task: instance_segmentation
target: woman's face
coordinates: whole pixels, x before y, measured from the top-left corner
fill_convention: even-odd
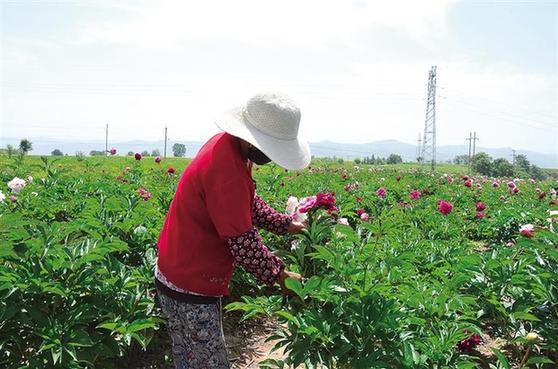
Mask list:
[[[250,146],[247,151],[247,155],[248,159],[258,165],[264,165],[272,161],[271,160],[271,159],[265,155],[265,154],[255,147],[251,145]]]
[[[245,157],[254,163],[258,165],[263,165],[271,162],[271,159],[253,145],[241,139],[240,138],[241,147],[241,151],[244,157]]]

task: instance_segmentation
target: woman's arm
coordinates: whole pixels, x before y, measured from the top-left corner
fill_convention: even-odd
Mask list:
[[[282,235],[286,234],[293,220],[291,215],[279,213],[265,202],[262,198],[255,194],[252,210],[252,221],[255,226],[265,229],[276,234]]]
[[[262,282],[272,287],[279,279],[285,267],[283,261],[274,255],[263,243],[263,241],[256,228],[252,228],[251,230],[235,237],[227,238],[227,244],[236,264],[242,266],[249,272]]]

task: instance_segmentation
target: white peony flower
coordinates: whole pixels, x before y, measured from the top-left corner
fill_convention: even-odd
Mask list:
[[[339,218],[337,221],[338,224],[346,225],[349,226],[349,223],[347,218]]]
[[[0,190],[0,202],[3,202],[6,198],[5,194]]]
[[[30,181],[30,183],[33,182],[33,178],[30,174],[27,179],[29,183]]]
[[[16,177],[11,180],[11,181],[7,183],[8,187],[15,193],[19,193],[26,185],[26,181],[20,178]]]
[[[286,209],[286,213],[292,215],[293,220],[297,222],[302,222],[306,221],[308,217],[306,213],[300,213],[298,210],[299,204],[300,204],[297,198],[293,196],[290,196],[287,202]]]
[[[148,232],[147,231],[146,227],[142,226],[137,226],[133,231],[134,235],[138,235],[139,236],[144,235]]]
[[[299,246],[300,244],[300,240],[293,240],[291,243],[291,251],[295,251]]]
[[[294,214],[296,211],[299,204],[299,202],[297,198],[293,196],[290,196],[287,201],[286,208],[286,213],[289,214]]]

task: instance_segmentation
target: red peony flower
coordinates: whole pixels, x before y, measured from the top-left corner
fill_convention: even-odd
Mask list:
[[[482,212],[483,211],[479,211],[476,213],[476,217],[480,219],[484,218],[485,216],[486,218],[486,213]]]
[[[458,347],[461,351],[465,351],[470,352],[479,345],[482,341],[482,339],[480,335],[476,334],[472,334],[469,338],[463,340],[458,343]],[[466,333],[470,333],[467,330]]]
[[[112,155],[115,155],[117,153],[117,149],[116,148],[112,148],[110,151],[111,156]]]
[[[546,194],[546,192],[542,191],[538,194],[539,199],[541,199],[545,198]]]
[[[380,188],[376,191],[376,195],[379,197],[384,198],[387,194],[387,192],[385,188],[382,187]]]
[[[155,158],[155,161],[158,165],[161,161],[161,158],[162,157],[158,156]]]
[[[450,214],[452,212],[453,208],[453,204],[447,201],[443,200],[439,200],[438,205],[438,211],[443,214],[446,215]]]
[[[139,160],[137,161],[141,160],[142,156],[140,153],[135,153],[134,158],[135,156],[135,160]]]
[[[318,193],[316,196],[316,207],[322,208],[328,210],[338,210],[335,206],[335,202],[334,193]]]
[[[472,182],[470,180],[466,180],[464,183],[465,186],[470,188],[472,186]]]
[[[173,167],[169,167],[167,170],[167,173],[171,175],[175,173],[175,169]]]
[[[479,211],[484,211],[486,209],[486,205],[485,204],[481,202],[477,202],[476,205],[476,210]]]

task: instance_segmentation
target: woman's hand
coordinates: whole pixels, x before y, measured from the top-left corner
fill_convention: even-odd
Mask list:
[[[281,288],[281,290],[284,295],[291,296],[295,296],[295,294],[293,291],[286,287],[285,282],[286,279],[289,278],[299,281],[303,280],[300,274],[283,270],[279,278],[278,282]]]
[[[307,227],[308,226],[307,222],[304,222],[292,221],[287,230],[288,233],[291,234],[299,234],[303,232]]]

